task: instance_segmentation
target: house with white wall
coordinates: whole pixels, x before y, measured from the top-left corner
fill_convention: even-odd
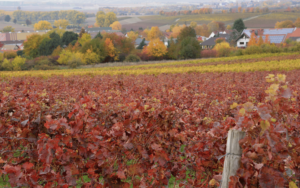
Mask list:
[[[242,48],[246,48],[249,42],[251,37],[251,33],[253,33],[254,32],[257,37],[263,36],[262,37],[262,39],[265,40],[266,36],[268,36],[270,43],[277,44],[279,44],[285,42],[285,40],[289,38],[289,36],[294,36],[298,35],[298,29],[296,28],[283,28],[281,29],[255,29],[257,30],[251,29],[245,29],[242,33],[240,37],[236,40],[237,44],[237,47]]]

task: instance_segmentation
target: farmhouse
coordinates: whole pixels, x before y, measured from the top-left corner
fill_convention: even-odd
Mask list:
[[[242,33],[240,37],[236,40],[237,44],[237,47],[242,48],[246,48],[250,39],[252,33],[254,33],[257,37],[262,36],[263,40],[265,40],[266,36],[268,36],[270,41],[270,43],[279,44],[283,42],[287,39],[293,37],[293,39],[299,37],[300,39],[300,32],[299,28],[283,28],[281,29],[245,29]]]
[[[19,41],[1,41],[0,44],[0,51],[4,52],[5,51],[14,51],[23,50],[23,42],[25,41],[21,41],[21,40]]]

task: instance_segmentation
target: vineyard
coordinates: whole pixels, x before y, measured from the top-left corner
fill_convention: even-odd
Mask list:
[[[230,188],[255,187],[269,188],[278,187],[299,187],[300,177],[300,143],[299,94],[300,54],[262,54],[260,55],[210,59],[131,66],[53,71],[5,72],[1,73],[0,112],[0,187],[99,187],[125,188],[134,187],[218,187],[221,180],[225,156],[227,134],[230,129],[246,131],[246,137],[239,142],[243,152],[241,166],[236,176],[231,177]]]

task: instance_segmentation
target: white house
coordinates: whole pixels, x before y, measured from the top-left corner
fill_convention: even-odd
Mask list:
[[[247,36],[244,32],[241,37],[237,40],[237,47],[242,48],[246,48],[249,42],[250,38],[251,37]]]

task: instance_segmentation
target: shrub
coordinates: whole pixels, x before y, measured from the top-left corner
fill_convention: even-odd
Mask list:
[[[78,52],[72,53],[74,52],[63,50],[61,54],[60,55],[59,60],[58,58],[57,62],[62,65],[67,65],[69,64],[69,60],[74,56],[77,58],[80,58],[82,63],[83,61],[84,63],[84,55],[82,53]]]
[[[257,46],[251,46],[247,47],[244,51],[244,54],[249,55],[253,54],[257,54],[262,53],[261,51],[261,47]]]
[[[81,58],[75,54],[71,55],[73,56],[68,60],[68,66],[71,68],[76,68],[81,65],[83,64],[83,63]]]
[[[85,52],[83,60],[84,64],[93,64],[97,63],[100,58],[99,59],[99,55],[98,55],[94,52],[89,49],[88,49],[86,53]]]
[[[0,52],[0,62],[2,62],[4,58],[4,54]]]
[[[141,60],[141,58],[136,55],[132,54],[130,54],[126,57],[125,62],[140,62]]]
[[[217,55],[217,51],[216,50],[208,49],[210,50],[205,50],[201,51],[201,57],[206,58],[212,57],[216,57]]]
[[[4,58],[8,59],[12,59],[16,57],[17,55],[18,54],[14,51],[7,51],[5,52],[4,53]]]
[[[23,56],[24,54],[23,50],[18,50],[17,53],[18,56]]]
[[[218,51],[217,52],[217,56],[220,57],[225,57],[229,56],[230,52],[231,52],[230,48],[230,44],[226,42],[220,42],[222,43],[217,43],[214,48],[214,50]]]
[[[11,62],[12,61],[5,58],[2,63],[2,69],[8,71],[12,71],[13,70],[13,66]]]
[[[192,37],[187,37],[183,39],[180,44],[180,57],[184,59],[195,58],[196,58],[200,57],[201,53],[201,49],[202,50],[200,45],[196,38]]]
[[[16,71],[20,71],[22,66],[25,64],[26,60],[26,59],[19,56],[17,56],[17,57],[13,59],[11,63],[12,63],[13,67],[13,70]]]

